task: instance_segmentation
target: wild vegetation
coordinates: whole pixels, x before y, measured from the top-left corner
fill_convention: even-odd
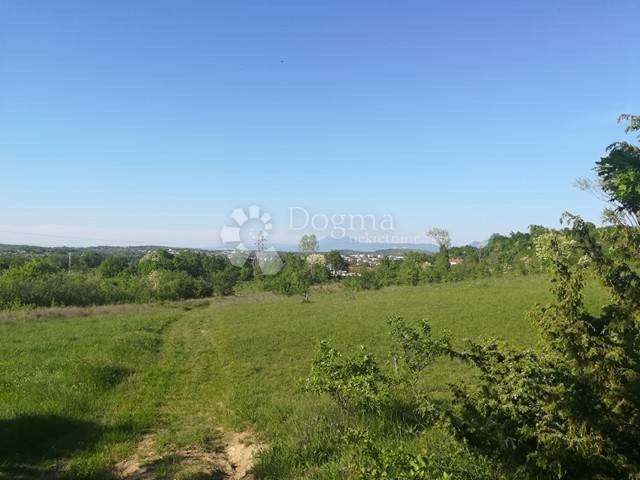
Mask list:
[[[418,330],[398,318],[390,320],[391,337],[395,340],[394,370],[387,375],[369,354],[345,355],[321,341],[307,384],[311,391],[331,396],[342,409],[363,414],[390,417],[400,430],[406,427],[406,418],[411,418],[410,428],[421,430],[437,424],[472,448],[472,452],[489,456],[499,471],[478,473],[473,466],[458,472],[461,478],[495,477],[504,475],[517,478],[578,478],[601,479],[640,478],[640,275],[637,262],[640,244],[640,149],[627,143],[615,143],[596,165],[600,188],[611,204],[604,216],[615,225],[602,231],[571,213],[564,216],[570,228],[562,232],[545,232],[536,239],[538,258],[551,266],[554,301],[531,312],[530,319],[538,327],[540,342],[536,349],[525,349],[491,340],[470,341],[464,348],[454,348],[450,336],[433,337],[429,323],[424,320]],[[445,478],[450,472],[442,471],[441,462],[422,452],[409,454],[401,448],[372,448],[369,434],[356,419],[356,442],[365,445],[358,467],[364,478]],[[450,384],[451,404],[438,404],[428,389],[428,383],[420,384],[420,376],[440,357],[455,358],[472,367],[479,375],[471,385],[460,382]],[[584,306],[584,288],[587,271],[609,292],[609,300],[596,315]],[[431,232],[445,251],[448,238],[440,231]],[[400,401],[405,415],[395,419],[389,414]],[[623,117],[631,121],[630,130],[640,130],[637,117]]]
[[[452,248],[445,230],[430,230],[441,249],[435,257],[413,252],[401,261],[385,258],[375,267],[356,270],[335,289],[322,289],[322,284],[335,281],[326,260],[337,263],[340,254],[318,255],[316,238],[306,237],[301,243],[302,254],[289,254],[279,275],[261,279],[250,263],[239,270],[222,257],[193,252],[155,252],[135,260],[110,256],[74,271],[49,256],[5,257],[0,287],[3,306],[69,304],[180,299],[215,294],[228,295],[241,280],[262,290],[240,296],[98,310],[81,318],[58,309],[58,317],[42,317],[35,311],[8,309],[0,319],[0,474],[10,478],[241,478],[230,453],[243,448],[257,456],[252,474],[259,478],[444,480],[449,479],[590,479],[595,480],[640,479],[640,178],[640,148],[625,142],[613,144],[596,166],[597,182],[580,182],[610,203],[604,215],[610,226],[599,228],[568,212],[561,232],[532,226],[530,233],[491,238],[486,248]],[[640,131],[640,118],[626,117],[631,132]],[[452,254],[470,260],[451,266]]]
[[[215,469],[208,464],[194,464],[194,453],[214,454],[225,446],[232,432],[252,432],[253,442],[266,444],[255,466],[257,478],[349,478],[363,454],[356,443],[347,443],[355,415],[314,394],[305,392],[305,380],[319,338],[332,338],[334,348],[350,352],[365,343],[384,369],[394,364],[386,354],[392,345],[386,321],[390,311],[408,320],[428,317],[435,338],[448,329],[456,340],[491,335],[527,348],[535,345],[534,331],[524,315],[534,301],[549,302],[547,277],[532,275],[410,287],[406,286],[359,292],[353,299],[343,291],[314,291],[308,304],[297,298],[257,292],[235,297],[141,306],[108,307],[81,315],[56,308],[57,317],[37,317],[38,311],[7,312],[0,320],[0,474],[13,479],[57,475],[63,478],[112,478],[120,463],[138,455],[142,445],[149,450],[139,461],[149,465],[149,478],[215,478]],[[427,429],[403,428],[375,414],[361,416],[373,445],[380,449],[400,444],[410,453],[427,449],[442,460],[443,470],[454,473],[470,462],[484,469],[488,463],[438,426]],[[424,371],[429,391],[440,401],[449,401],[447,384],[458,379],[474,380],[474,373],[460,361],[443,358]],[[587,309],[596,312],[604,297],[603,291],[588,281]],[[398,404],[397,416],[407,411]]]
[[[119,303],[144,302],[206,297],[231,294],[235,285],[245,272],[232,266],[224,256],[185,251],[174,255],[165,250],[157,250],[138,258],[130,259],[120,256],[103,257],[90,251],[80,256],[76,265],[69,266],[73,257],[54,255],[25,256],[5,255],[0,264],[4,267],[0,274],[0,309],[39,306],[74,305],[79,306]]]
[[[391,285],[414,285],[476,278],[513,273],[523,274],[540,271],[533,249],[534,238],[544,229],[533,226],[530,233],[515,233],[508,237],[494,235],[484,248],[466,247],[447,248],[436,255],[418,252],[406,252],[400,261],[385,256],[377,266],[350,266],[339,252],[317,253],[317,239],[306,236],[301,240],[301,253],[281,253],[285,265],[275,276],[263,275],[250,259],[242,268],[236,267],[222,254],[212,252],[180,251],[174,254],[165,249],[156,249],[144,254],[137,249],[132,255],[110,254],[90,249],[62,251],[20,247],[0,254],[0,310],[35,307],[102,305],[120,303],[141,303],[232,295],[240,284],[251,283],[253,289],[265,290],[285,295],[302,295],[308,299],[310,286],[343,281],[349,291],[373,289]],[[460,257],[465,262],[450,269],[449,256]],[[332,272],[352,270],[353,276],[343,279]]]

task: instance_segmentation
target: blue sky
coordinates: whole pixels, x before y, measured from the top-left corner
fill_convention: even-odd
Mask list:
[[[185,246],[213,246],[234,208],[256,204],[272,214],[276,241],[290,241],[301,232],[287,232],[289,207],[304,207],[313,215],[352,214],[392,215],[397,233],[421,237],[429,226],[447,227],[457,244],[485,239],[492,233],[526,229],[529,224],[557,225],[560,214],[567,209],[597,221],[602,205],[571,186],[576,177],[587,176],[606,145],[625,136],[616,119],[621,112],[640,113],[640,57],[636,47],[640,16],[638,1],[508,1],[492,2],[292,1],[35,1],[1,0],[0,13],[0,242],[58,245],[157,243]]]

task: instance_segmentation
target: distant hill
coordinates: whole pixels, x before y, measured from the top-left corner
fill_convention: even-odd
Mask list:
[[[483,240],[485,241],[474,241],[468,244],[468,246],[471,246],[477,248],[484,248],[490,242],[487,240]]]
[[[22,245],[0,244],[0,254],[5,253],[42,254],[54,253],[65,254],[70,252],[80,254],[87,252],[93,252],[108,256],[109,255],[118,255],[126,257],[138,257],[142,256],[148,252],[163,249],[175,251],[191,250],[194,251],[209,251],[205,249],[180,248],[150,245],[130,246],[101,246],[79,247],[48,247],[28,245]]]
[[[105,245],[84,247],[48,247],[28,245],[20,245],[0,244],[0,253],[14,253],[37,254],[75,252],[73,253],[94,252],[104,255],[118,255],[126,257],[139,257],[150,251],[165,249],[176,252],[186,250],[205,252],[220,252],[233,249],[231,245],[224,248],[218,247],[208,248],[185,248],[151,245],[129,246],[109,246]],[[427,243],[396,243],[374,242],[370,243],[358,242],[350,238],[336,239],[327,237],[319,241],[319,251],[324,252],[338,250],[344,253],[373,253],[387,255],[399,255],[408,251],[417,251],[433,253],[439,250],[438,245]],[[294,252],[298,251],[297,245],[281,243],[271,245],[277,250],[283,252]],[[473,242],[473,247],[482,242]]]
[[[420,251],[433,253],[438,251],[439,247],[435,244],[423,243],[404,243],[368,242],[359,242],[347,237],[340,239],[326,237],[319,240],[319,252],[326,252],[337,250],[346,253],[359,253],[357,252],[369,253],[400,254],[407,251]],[[294,244],[280,243],[275,243],[271,245],[278,251],[285,252],[298,252],[298,246]]]
[[[349,250],[351,251],[366,252],[391,251],[398,252],[410,250],[416,251],[437,252],[439,249],[437,245],[426,243],[395,243],[373,242],[370,243],[358,242],[350,238],[336,239],[328,237],[320,240],[320,251],[325,251],[338,250],[342,251]]]
[[[360,252],[384,254],[385,255],[398,255],[408,251],[417,251],[435,253],[439,251],[439,246],[429,243],[404,243],[368,242],[358,242],[351,238],[347,237],[340,239],[336,239],[328,237],[319,240],[319,251],[326,252],[336,250],[346,253],[355,253]],[[272,245],[279,251],[288,252],[294,252],[298,250],[297,245],[280,243]],[[483,241],[474,241],[467,245],[477,248],[483,248],[488,244],[488,240]]]

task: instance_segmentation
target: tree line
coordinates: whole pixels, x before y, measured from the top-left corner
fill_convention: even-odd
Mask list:
[[[443,244],[437,254],[405,251],[401,260],[386,255],[374,266],[350,264],[341,252],[333,251],[323,254],[317,252],[317,239],[312,235],[305,235],[301,240],[299,253],[280,253],[284,267],[275,275],[263,275],[252,257],[241,267],[235,267],[223,254],[185,250],[173,253],[161,248],[142,254],[126,250],[121,254],[108,254],[101,250],[25,249],[15,252],[0,253],[0,309],[78,305],[82,306],[119,303],[166,301],[234,294],[239,284],[250,282],[258,289],[285,295],[301,295],[307,302],[312,286],[329,283],[341,283],[350,296],[361,290],[376,289],[391,285],[416,285],[469,279],[513,273],[524,274],[541,271],[534,250],[534,238],[546,229],[534,225],[527,233],[516,232],[508,236],[493,235],[484,247],[452,247]],[[463,262],[451,267],[450,258],[461,258]]]

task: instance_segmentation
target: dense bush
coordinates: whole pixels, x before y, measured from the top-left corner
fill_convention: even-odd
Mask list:
[[[628,264],[602,248],[602,242],[593,226],[573,216],[573,227],[567,235],[547,234],[539,238],[540,256],[553,265],[555,302],[547,307],[538,307],[532,314],[532,319],[539,326],[543,343],[540,351],[520,351],[494,343],[474,343],[460,356],[481,370],[480,385],[474,388],[460,387],[455,389],[455,410],[452,416],[458,434],[480,449],[497,455],[506,463],[535,477],[576,478],[640,478],[640,324],[636,318],[640,307],[640,277]],[[585,273],[589,268],[611,292],[612,303],[603,307],[601,315],[593,315],[585,310],[582,300]],[[634,233],[635,241],[626,246],[636,251],[640,240]],[[627,235],[617,235],[618,242]]]
[[[192,252],[185,252],[174,255],[164,251],[157,251],[136,261],[119,256],[109,256],[92,269],[88,265],[95,265],[98,259],[89,255],[85,262],[78,262],[78,267],[69,272],[66,265],[56,256],[42,256],[20,261],[4,262],[5,268],[0,271],[0,309],[16,308],[20,306],[91,305],[131,302],[146,302],[160,300],[174,300],[231,294],[240,277],[240,269],[232,266],[225,257]]]
[[[283,255],[284,264],[281,270],[275,275],[265,277],[263,281],[263,285],[266,290],[285,295],[303,295],[305,300],[308,302],[310,286],[325,283],[331,280],[326,263],[323,256],[315,253],[310,255],[299,255],[293,254]]]
[[[414,437],[440,422],[443,430],[447,430],[444,413],[420,381],[422,373],[444,355],[454,355],[448,334],[433,338],[428,322],[423,322],[418,330],[406,324],[401,317],[392,317],[388,323],[394,346],[389,353],[390,362],[384,365],[362,347],[358,353],[346,354],[337,350],[326,341],[320,343],[305,385],[307,391],[328,395],[350,419],[343,435],[343,448],[353,450],[354,460],[347,478],[368,479],[403,479],[422,480],[459,478],[472,480],[501,478],[499,471],[482,456],[468,450],[463,444],[451,444],[451,451],[423,452],[414,449],[408,450],[406,444],[390,445],[375,436],[369,429],[374,424],[378,430]]]
[[[376,360],[363,349],[359,356],[346,357],[324,340],[320,345],[309,376],[306,382],[307,391],[318,393],[325,393],[331,396],[344,411],[377,410],[384,401],[387,394],[387,379],[382,375]]]

